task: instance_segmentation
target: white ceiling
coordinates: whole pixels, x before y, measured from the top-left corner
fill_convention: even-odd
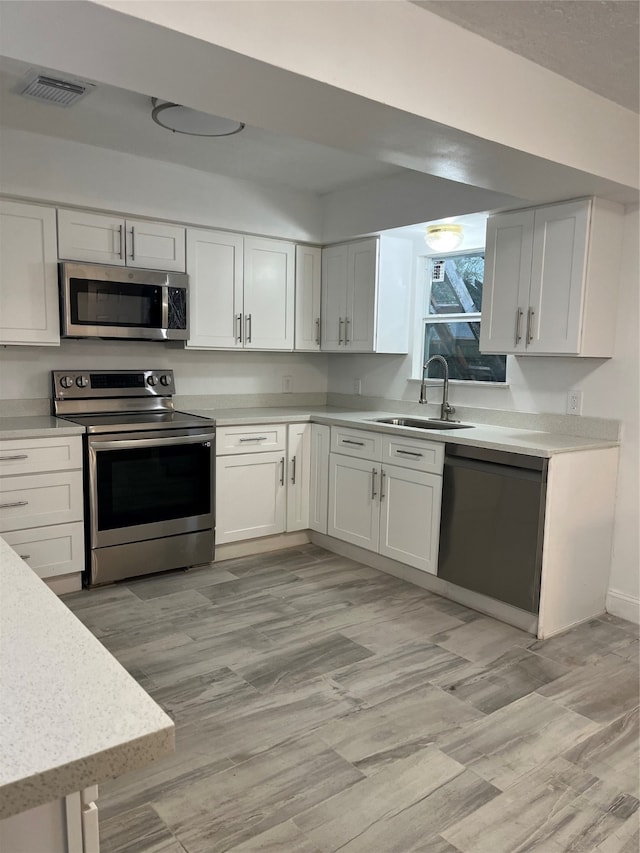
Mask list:
[[[414,4],[457,24],[586,88],[635,112],[639,112],[640,64],[640,3],[635,0],[527,0],[413,0]]]
[[[0,118],[3,126],[59,137],[175,163],[203,171],[325,194],[342,187],[362,184],[407,170],[366,157],[250,126],[236,136],[213,140],[173,134],[151,122],[151,96],[163,97],[163,92],[136,93],[100,83],[90,95],[69,110],[20,98],[14,90],[31,66],[0,56]],[[638,2],[587,0],[470,0],[427,0],[416,4],[464,26],[615,101],[637,99],[638,57],[637,20]],[[227,117],[242,120],[242,115]]]

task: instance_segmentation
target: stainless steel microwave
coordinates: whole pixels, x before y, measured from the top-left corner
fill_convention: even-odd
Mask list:
[[[62,337],[84,338],[88,337],[151,340],[186,340],[188,336],[188,278],[187,274],[113,266],[66,262],[59,265],[61,332]]]

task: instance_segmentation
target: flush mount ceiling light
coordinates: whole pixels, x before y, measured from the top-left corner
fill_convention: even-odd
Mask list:
[[[425,239],[426,244],[434,251],[444,252],[453,251],[459,247],[463,240],[463,229],[461,225],[451,224],[446,223],[437,225],[428,226],[426,230]]]
[[[237,134],[245,127],[244,123],[218,116],[209,114],[181,105],[152,98],[152,118],[158,125],[171,131],[188,135],[210,137],[222,137]]]

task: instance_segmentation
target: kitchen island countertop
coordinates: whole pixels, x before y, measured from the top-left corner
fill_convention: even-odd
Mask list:
[[[0,731],[0,818],[7,817],[136,769],[174,750],[174,723],[65,605],[0,536],[0,717],[2,724]]]

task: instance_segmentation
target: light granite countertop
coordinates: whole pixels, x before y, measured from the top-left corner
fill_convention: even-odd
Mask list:
[[[25,415],[17,417],[0,417],[0,440],[53,436],[80,435],[85,432],[84,427],[55,417],[46,415],[38,416]]]
[[[174,750],[174,723],[52,591],[0,537],[0,755],[0,819],[12,815],[140,767]]]
[[[533,456],[548,457],[558,453],[581,451],[617,446],[619,442],[570,435],[486,424],[473,424],[469,429],[435,430],[431,431],[375,423],[376,418],[393,417],[398,413],[387,411],[363,411],[343,410],[327,407],[293,408],[246,408],[203,410],[192,410],[193,414],[209,417],[215,420],[216,426],[247,425],[262,423],[284,423],[309,421],[330,425],[344,426],[447,443],[515,452]],[[416,417],[409,415],[399,415],[403,417]]]

